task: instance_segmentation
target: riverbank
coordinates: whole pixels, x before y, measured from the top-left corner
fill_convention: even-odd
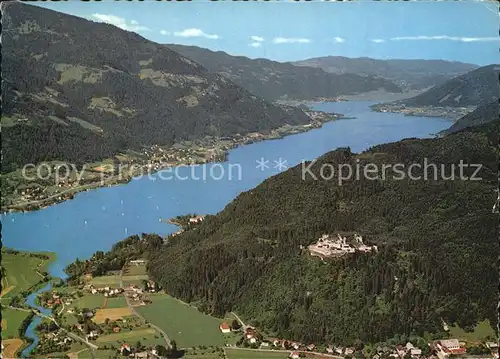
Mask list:
[[[184,141],[169,147],[153,146],[144,149],[140,152],[131,151],[100,162],[85,164],[78,168],[74,165],[58,161],[43,163],[24,172],[20,170],[6,174],[1,176],[2,190],[5,195],[2,199],[1,213],[36,211],[74,198],[76,194],[102,187],[110,187],[127,183],[136,177],[157,172],[166,168],[195,165],[226,161],[228,152],[237,147],[267,140],[281,139],[287,136],[297,134],[319,128],[326,122],[341,119],[352,119],[339,114],[308,110],[304,112],[312,119],[310,123],[296,126],[286,125],[280,127],[265,134],[258,132],[221,138],[209,137],[195,141]]]

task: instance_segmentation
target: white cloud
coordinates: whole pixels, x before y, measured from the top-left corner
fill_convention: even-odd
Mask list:
[[[375,43],[382,43],[386,41],[383,39],[377,38],[379,39],[372,39],[371,41]]]
[[[340,37],[335,37],[334,40],[334,42],[339,43],[344,43],[346,40],[344,38]]]
[[[107,23],[118,27],[124,30],[137,32],[144,31],[151,31],[148,27],[140,25],[137,21],[133,20],[129,22],[125,19],[115,15],[111,15],[95,13],[91,15],[92,19],[97,21]]]
[[[437,36],[414,36],[394,37],[389,40],[395,41],[410,40],[408,41],[415,40],[447,40],[451,41],[470,42],[478,42],[499,41],[500,37],[461,37],[442,35]]]
[[[219,39],[219,36],[215,34],[209,34],[205,33],[200,29],[194,28],[190,28],[182,31],[174,32],[174,35],[178,37],[203,37],[209,39]]]
[[[258,36],[252,36],[250,37],[252,41],[257,42],[262,42],[266,40],[262,37]]]
[[[306,38],[289,38],[277,37],[273,39],[273,43],[277,44],[292,43],[310,43],[310,40]]]
[[[256,48],[261,47],[262,44],[259,42],[252,42],[254,43],[250,43],[249,46],[254,47]]]
[[[170,35],[170,32],[169,32],[165,30],[161,30],[160,33],[162,35]]]

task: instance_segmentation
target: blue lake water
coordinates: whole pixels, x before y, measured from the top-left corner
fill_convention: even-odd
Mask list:
[[[57,252],[57,260],[50,269],[51,275],[64,277],[63,268],[77,258],[87,258],[98,250],[109,250],[113,244],[130,235],[151,232],[166,235],[175,231],[177,227],[158,221],[187,213],[214,214],[221,210],[240,193],[256,186],[267,178],[279,172],[274,161],[284,160],[289,167],[298,164],[303,160],[311,160],[339,147],[350,146],[352,151],[358,152],[377,144],[392,142],[411,137],[425,138],[449,127],[452,121],[435,118],[407,117],[397,114],[371,112],[369,102],[317,103],[314,109],[342,113],[356,118],[326,123],[322,128],[276,140],[260,142],[234,149],[230,153],[227,162],[193,167],[179,167],[177,177],[166,171],[154,174],[151,178],[138,178],[125,185],[97,189],[79,194],[73,199],[36,212],[2,214],[3,245],[21,250]],[[262,170],[255,166],[262,157],[270,168]],[[203,170],[208,175],[203,180]],[[209,175],[212,168],[214,176]]]

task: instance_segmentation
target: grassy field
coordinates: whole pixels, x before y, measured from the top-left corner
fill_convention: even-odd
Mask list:
[[[5,276],[1,279],[2,291],[0,295],[1,299],[11,298],[41,281],[42,279],[41,275],[37,274],[36,270],[43,271],[47,271],[49,266],[55,259],[55,254],[48,252],[17,252],[17,254],[9,253],[3,249],[2,252],[2,265],[5,270]],[[49,260],[45,260],[32,256],[36,254],[43,254],[48,256]]]
[[[104,323],[107,317],[110,320],[116,320],[124,318],[124,317],[133,316],[134,314],[130,308],[126,306],[121,308],[116,308],[98,309],[96,312],[94,318],[93,316],[93,321],[98,324]]]
[[[120,355],[116,356],[117,352],[116,350],[104,350],[98,349],[100,350],[95,351],[95,358],[104,359],[114,358],[118,357],[119,358],[121,357],[124,358]],[[78,355],[78,359],[93,359],[93,358],[89,350],[85,350],[85,351],[79,353]]]
[[[123,272],[123,276],[146,275],[147,275],[146,269],[146,265],[141,265],[129,264],[124,268]]]
[[[144,307],[140,307],[136,309],[145,319],[161,328],[170,338],[175,340],[180,348],[186,348],[203,345],[206,346],[224,346],[224,338],[222,334],[219,330],[220,320],[202,313],[195,308],[189,306],[165,294],[151,295],[152,303]]]
[[[165,345],[165,342],[161,336],[158,332],[151,328],[145,329],[137,329],[130,331],[123,331],[119,333],[115,333],[101,336],[96,340],[98,346],[106,345],[110,346],[112,344],[116,346],[126,343],[133,345],[139,340],[142,344],[146,346],[152,346],[158,344]]]
[[[105,297],[102,295],[95,295],[87,294],[75,300],[75,301],[69,306],[74,308],[77,307],[81,309],[84,308],[92,309],[96,308],[100,308],[104,305]]]
[[[457,326],[450,326],[450,335],[454,338],[461,340],[472,342],[477,342],[484,341],[488,337],[496,338],[495,333],[491,326],[489,321],[487,320],[477,324],[473,332],[469,333],[464,331],[464,330]]]
[[[112,275],[110,276],[105,276],[95,277],[89,282],[93,285],[97,287],[103,287],[107,286],[112,287],[119,287],[120,285],[120,276]]]
[[[1,315],[2,315],[1,324],[2,331],[1,332],[1,337],[3,340],[8,339],[19,337],[18,330],[21,325],[22,321],[29,315],[29,312],[21,311],[8,308],[2,308]]]
[[[289,352],[276,352],[274,353],[270,351],[243,350],[226,348],[225,351],[226,351],[227,359],[276,359],[280,358],[284,359],[288,358]]]
[[[104,308],[118,308],[127,307],[127,304],[124,296],[122,295],[118,297],[112,297],[105,299],[105,304],[106,304]]]

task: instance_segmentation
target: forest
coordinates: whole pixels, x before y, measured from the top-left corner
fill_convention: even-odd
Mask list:
[[[280,336],[307,342],[352,343],[356,341],[377,342],[399,335],[419,335],[442,331],[442,319],[470,330],[476,322],[487,319],[496,324],[497,254],[498,250],[497,217],[491,210],[496,196],[498,161],[498,121],[489,125],[456,133],[443,138],[422,140],[410,139],[374,147],[361,154],[354,154],[348,149],[340,149],[323,155],[313,167],[317,172],[324,163],[337,164],[342,163],[411,164],[427,158],[429,162],[450,166],[460,162],[481,164],[480,181],[464,180],[390,180],[370,180],[362,178],[339,186],[336,181],[302,179],[300,166],[270,178],[256,188],[241,194],[220,213],[206,218],[195,230],[187,231],[171,239],[161,250],[150,254],[149,272],[170,294],[197,305],[202,310],[219,315],[234,310],[253,324]],[[379,253],[369,254],[358,253],[335,260],[322,260],[310,256],[305,248],[325,233],[360,233],[368,244],[378,244]],[[470,178],[474,169],[467,168],[464,174]]]
[[[162,45],[149,41],[137,34],[109,25],[13,1],[6,6],[3,21],[5,33],[2,44],[2,136],[2,172],[14,171],[27,163],[56,160],[78,163],[100,160],[130,149],[137,150],[153,145],[170,145],[183,140],[199,139],[207,135],[221,137],[252,132],[266,132],[286,124],[294,125],[310,123],[310,119],[299,109],[277,106],[263,100],[219,75],[211,72]],[[186,105],[185,98],[191,98],[193,105]]]
[[[109,253],[97,252],[90,260],[73,262],[66,270],[73,279],[87,273],[98,274],[118,269],[129,259],[148,258],[148,274],[170,294],[195,305],[204,312],[222,316],[229,311],[235,311],[249,323],[275,336],[306,342],[352,345],[383,342],[393,338],[416,337],[429,333],[442,334],[442,320],[471,331],[477,322],[487,319],[496,324],[498,221],[491,208],[496,197],[498,162],[498,121],[486,125],[461,131],[442,138],[420,140],[412,139],[376,146],[360,154],[352,153],[348,147],[324,154],[310,168],[316,175],[324,164],[378,164],[412,164],[426,159],[431,163],[442,164],[458,175],[458,163],[481,164],[480,180],[445,180],[440,178],[427,180],[395,179],[388,174],[384,179],[372,180],[363,177],[338,185],[336,180],[303,179],[300,165],[268,179],[257,187],[241,194],[216,216],[209,216],[193,229],[164,240],[156,235],[132,236],[115,245]],[[338,258],[322,260],[309,254],[307,247],[325,233],[363,236],[366,244],[377,244],[378,252],[356,253]],[[463,175],[470,178],[476,168],[465,168]]]

